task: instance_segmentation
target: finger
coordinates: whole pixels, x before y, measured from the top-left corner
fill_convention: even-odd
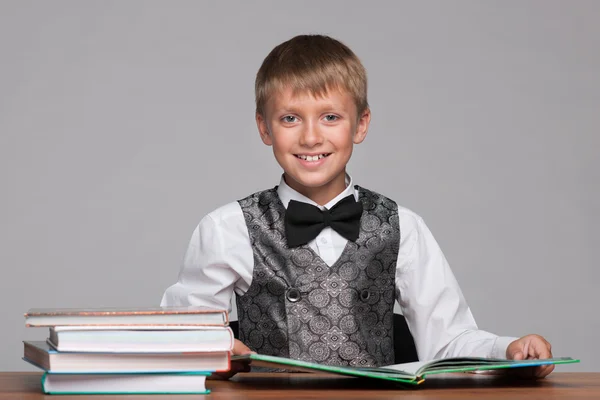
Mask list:
[[[529,354],[530,344],[528,339],[527,341],[525,341],[523,349],[523,358],[521,359],[525,359],[529,358]]]
[[[544,366],[541,366],[535,369],[535,376],[538,378],[543,378],[548,375],[554,370],[555,366],[553,365],[548,365]]]
[[[524,358],[524,356],[522,352],[518,351],[519,352],[514,353],[512,359],[517,360],[523,360]]]
[[[544,359],[551,358],[552,354],[550,348],[549,343],[544,340],[535,340],[531,343],[529,355],[535,358],[540,359]]]
[[[253,351],[242,342],[236,339],[234,342],[234,345],[232,351],[233,355],[242,355],[254,353]]]

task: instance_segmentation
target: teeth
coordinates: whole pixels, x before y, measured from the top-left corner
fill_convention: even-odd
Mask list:
[[[298,158],[308,161],[313,162],[313,161],[317,161],[321,159],[326,157],[326,154],[322,154],[313,156],[307,155],[297,155]]]

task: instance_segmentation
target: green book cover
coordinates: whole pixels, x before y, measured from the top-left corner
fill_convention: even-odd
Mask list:
[[[417,362],[379,367],[357,367],[325,365],[281,357],[253,354],[238,356],[233,356],[231,361],[245,360],[254,366],[310,372],[322,372],[342,375],[386,380],[415,385],[422,383],[426,376],[445,373],[481,371],[542,366],[544,365],[576,363],[580,360],[568,357],[545,359],[540,360],[536,359],[518,360],[480,358],[466,357],[441,359],[423,362]]]

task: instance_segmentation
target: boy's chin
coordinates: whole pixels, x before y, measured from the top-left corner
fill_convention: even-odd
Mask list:
[[[330,187],[335,184],[337,176],[333,177],[329,176],[296,176],[285,173],[286,183],[291,186],[300,186],[307,189],[313,190],[321,188],[325,189]],[[345,188],[345,175],[346,174],[342,173],[343,179],[342,181]]]

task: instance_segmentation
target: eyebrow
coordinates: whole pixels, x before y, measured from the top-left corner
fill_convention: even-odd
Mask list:
[[[319,114],[320,113],[336,110],[335,111],[337,114],[341,110],[346,111],[343,105],[337,105],[333,103],[328,103],[319,106],[315,108]],[[274,113],[280,114],[281,113],[298,113],[300,107],[292,106],[287,107],[282,107],[274,110]]]

